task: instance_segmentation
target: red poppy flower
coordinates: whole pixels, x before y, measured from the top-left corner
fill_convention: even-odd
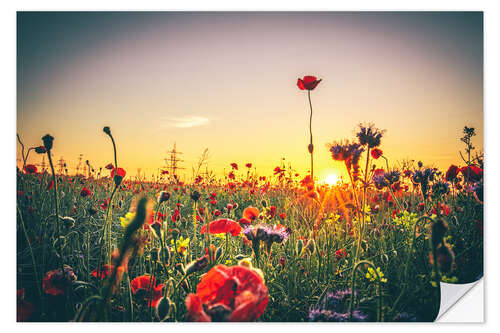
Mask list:
[[[84,187],[84,189],[83,187],[80,193],[82,197],[92,196],[91,195],[91,191],[87,188]]]
[[[233,171],[231,171],[230,173],[229,171],[228,177],[231,179],[235,179],[235,175]]]
[[[278,215],[281,219],[285,219],[286,217],[286,213],[282,212],[284,213],[282,213]]]
[[[373,148],[375,149],[371,150],[371,155],[374,159],[378,159],[379,157],[383,155],[383,154],[382,150],[381,150],[377,148]]]
[[[37,168],[36,166],[32,164],[27,164],[29,165],[26,165],[24,169],[27,174],[36,174],[37,172]]]
[[[213,221],[209,223],[209,230],[210,234],[231,233],[232,236],[236,236],[240,234],[242,228],[237,222],[230,219],[219,219]],[[204,225],[201,230],[201,234],[203,234],[207,232],[207,227],[208,226]]]
[[[250,224],[258,217],[260,213],[258,209],[254,207],[249,206],[243,211],[243,215],[241,219],[239,221],[240,224]]]
[[[276,208],[275,206],[271,206],[269,210],[267,212],[267,217],[271,219],[274,218],[274,217],[276,213]]]
[[[252,163],[246,163],[246,165],[244,165],[248,168],[251,168],[252,167]]]
[[[135,278],[130,282],[132,293],[137,297],[141,299],[147,303],[149,307],[156,307],[163,295],[162,291],[164,286],[163,284],[157,284],[156,278],[151,281],[151,276],[147,275],[143,275]],[[150,302],[147,301],[151,298]]]
[[[278,166],[274,169],[274,175],[281,174],[286,170],[282,169]]]
[[[50,190],[52,189],[54,185],[54,181],[52,180],[50,180],[49,185],[48,183],[47,189]]]
[[[120,178],[124,178],[126,174],[126,171],[122,168],[117,168],[116,171],[116,175],[122,177]],[[114,178],[115,174],[115,170],[114,168],[111,172],[111,178]]]
[[[114,168],[113,164],[111,163],[108,164],[104,167],[109,170],[113,170]]]
[[[52,295],[64,295],[66,290],[71,284],[73,280],[77,278],[73,271],[71,267],[64,265],[64,277],[60,268],[47,272],[42,282],[42,288],[45,293]]]
[[[100,206],[102,210],[106,210],[108,206],[109,200],[109,198],[108,198],[104,200],[103,201]]]
[[[228,267],[224,265],[217,265],[205,274],[198,285],[196,294],[189,294],[186,299],[186,304],[188,312],[186,318],[190,321],[202,322],[219,321],[229,321],[233,322],[248,321],[253,321],[259,318],[264,312],[268,303],[268,291],[263,279],[255,270],[242,266],[238,266]]]
[[[374,176],[383,176],[385,173],[386,172],[382,169],[376,169],[374,172]]]
[[[167,170],[162,170],[161,173],[163,175],[169,174],[169,171]]]
[[[217,204],[217,200],[213,199],[210,201],[210,204],[215,206]]]
[[[306,175],[300,182],[301,186],[305,187],[310,191],[314,189],[314,182],[310,176],[311,175]]]
[[[336,258],[338,260],[345,258],[347,253],[346,254],[346,250],[343,248],[340,249],[335,252]]]
[[[457,166],[451,164],[447,171],[445,176],[446,180],[450,182],[454,180],[457,176],[460,170]]]
[[[238,170],[238,165],[236,163],[232,163],[230,164],[233,170]]]
[[[315,76],[304,76],[303,79],[298,78],[297,85],[301,90],[311,90],[315,89],[318,84],[322,81],[322,79],[318,80],[317,79]]]
[[[462,167],[460,170],[464,176],[465,180],[472,181],[479,181],[483,175],[483,169],[480,168],[476,166],[465,166],[467,167]]]
[[[175,209],[174,213],[171,218],[172,222],[174,222],[174,223],[178,221],[181,217],[180,213],[178,209]]]
[[[94,269],[91,273],[92,276],[96,278],[103,279],[104,279],[111,275],[114,268],[114,266],[112,265],[104,264],[101,268],[99,272],[98,273],[98,268]]]
[[[25,291],[23,287],[22,289],[17,289],[17,322],[23,322],[28,320],[31,316],[34,311],[34,306],[30,303],[25,300],[24,299],[25,295]]]

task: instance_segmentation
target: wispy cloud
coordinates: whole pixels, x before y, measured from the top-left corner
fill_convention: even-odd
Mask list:
[[[209,124],[210,120],[207,118],[199,116],[187,116],[183,117],[179,117],[164,119],[163,123],[165,127],[188,128],[200,126],[203,126]]]

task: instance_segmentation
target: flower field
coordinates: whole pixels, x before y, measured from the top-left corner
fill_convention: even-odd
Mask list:
[[[298,175],[285,165],[277,165],[269,177],[258,173],[249,161],[227,163],[232,171],[224,177],[207,179],[198,174],[190,183],[183,183],[165,173],[153,181],[133,179],[120,165],[116,147],[119,141],[107,126],[103,130],[114,150],[110,152],[108,165],[87,176],[54,173],[51,151],[58,141],[49,135],[44,136],[39,146],[26,150],[47,156],[52,168],[40,173],[23,152],[23,167],[17,169],[17,321],[114,321],[121,322],[243,321],[433,321],[438,314],[440,301],[439,282],[470,283],[483,275],[483,159],[471,156],[473,129],[464,128],[465,157],[463,165],[439,170],[419,161],[391,165],[390,157],[383,154],[383,132],[372,125],[359,125],[356,137],[329,145],[332,160],[344,162],[349,180],[330,185],[316,183],[313,171],[313,132],[308,149],[311,161],[310,175]],[[322,81],[310,76],[298,81],[299,89],[307,90],[312,119],[311,91]]]

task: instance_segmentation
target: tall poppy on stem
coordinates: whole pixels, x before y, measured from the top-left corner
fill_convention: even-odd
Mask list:
[[[314,180],[313,154],[314,146],[313,147],[312,124],[312,115],[313,111],[312,106],[310,95],[311,90],[315,89],[317,85],[321,82],[322,79],[318,80],[315,76],[304,76],[302,79],[298,78],[297,85],[300,90],[308,90],[308,96],[310,108],[310,143],[308,146],[308,150],[310,154],[311,158],[311,179]]]

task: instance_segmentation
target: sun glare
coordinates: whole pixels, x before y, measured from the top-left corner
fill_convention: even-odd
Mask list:
[[[330,174],[325,178],[324,183],[328,184],[330,186],[336,185],[339,181],[339,177],[335,174]]]

